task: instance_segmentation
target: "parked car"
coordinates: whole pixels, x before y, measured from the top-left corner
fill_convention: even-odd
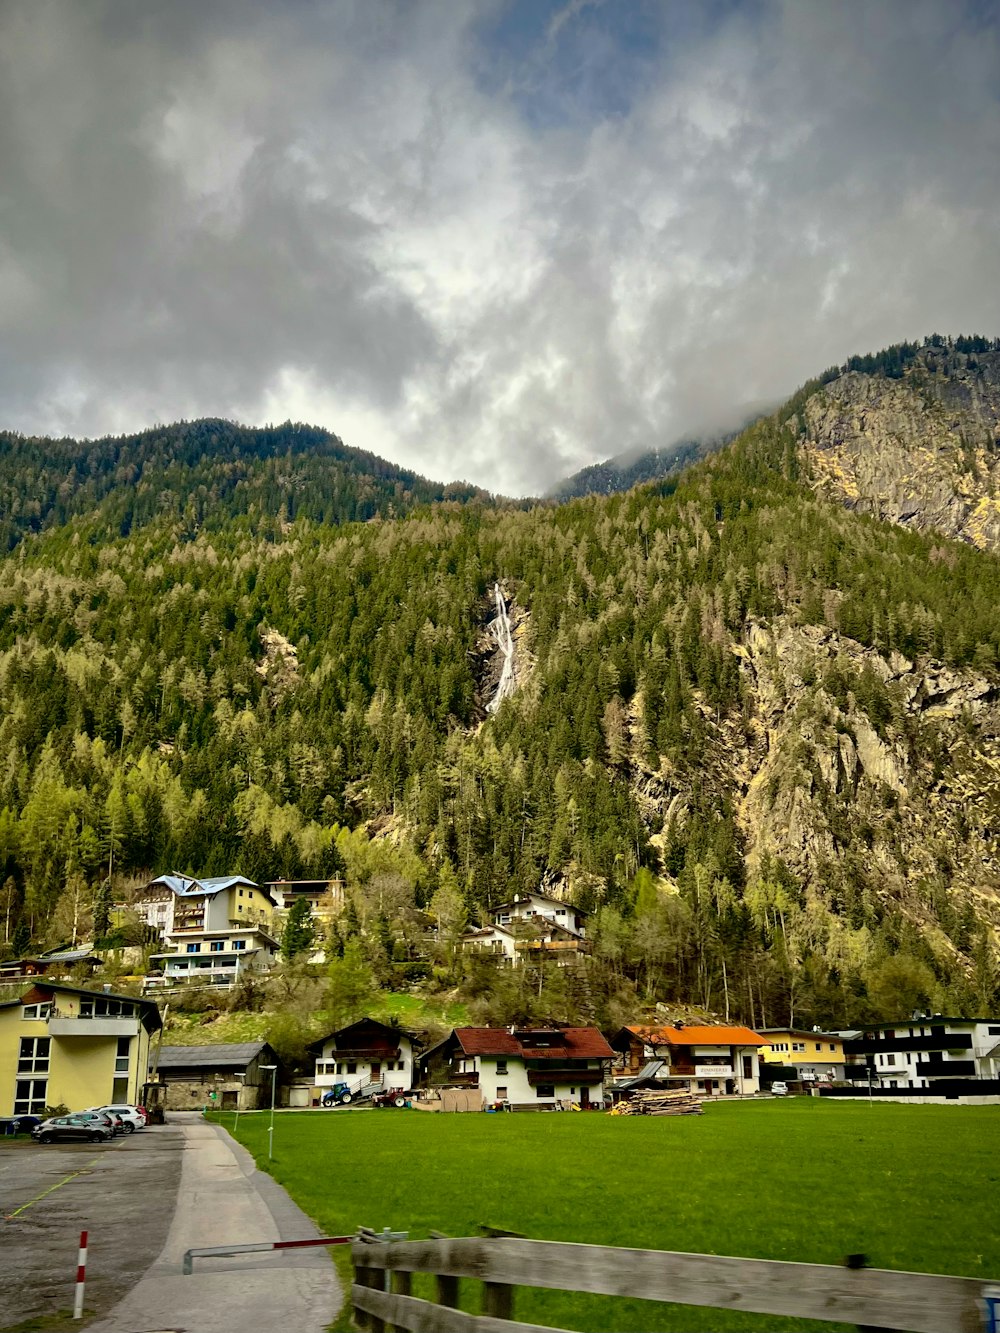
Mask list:
[[[775,1081],[770,1086],[770,1091],[773,1096],[787,1096],[789,1091],[787,1082],[781,1081]]]
[[[124,1125],[120,1116],[99,1109],[92,1108],[70,1113],[71,1118],[88,1121],[108,1128],[112,1135],[119,1135],[124,1133]]]
[[[43,1145],[62,1140],[95,1142],[104,1142],[112,1139],[113,1131],[109,1123],[100,1123],[94,1119],[82,1116],[64,1116],[49,1119],[36,1126],[31,1136]]]
[[[92,1108],[95,1112],[119,1116],[122,1120],[124,1133],[131,1134],[137,1129],[143,1128],[145,1124],[145,1119],[139,1112],[137,1108],[126,1104],[115,1104],[102,1107]]]

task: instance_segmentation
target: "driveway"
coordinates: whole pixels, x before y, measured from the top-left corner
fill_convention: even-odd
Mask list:
[[[0,1140],[0,1330],[72,1309],[80,1230],[89,1231],[86,1310],[107,1311],[136,1283],[161,1250],[173,1216],[185,1139],[179,1126],[154,1126],[105,1144],[42,1145]]]

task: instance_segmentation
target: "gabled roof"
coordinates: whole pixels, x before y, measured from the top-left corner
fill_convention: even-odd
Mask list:
[[[697,1046],[758,1046],[766,1044],[758,1033],[742,1026],[717,1026],[705,1025],[676,1027],[672,1026],[654,1026],[630,1025],[625,1029],[650,1045]]]
[[[466,1055],[508,1056],[517,1058],[562,1060],[567,1059],[611,1059],[614,1053],[598,1029],[590,1027],[575,1028],[569,1027],[529,1029],[497,1029],[468,1027],[454,1029],[452,1036]],[[535,1046],[532,1042],[532,1038],[550,1037],[553,1045],[545,1047]]]
[[[184,1046],[163,1046],[159,1052],[158,1069],[195,1068],[201,1069],[245,1067],[265,1051],[273,1053],[265,1041],[256,1042]]]
[[[310,1043],[307,1049],[318,1052],[333,1040],[336,1044],[335,1049],[343,1052],[384,1049],[398,1049],[400,1039],[407,1039],[415,1045],[415,1035],[401,1028],[366,1017]],[[376,1042],[372,1044],[371,1037],[376,1037]]]
[[[164,874],[150,881],[150,885],[161,885],[168,888],[179,897],[204,895],[213,896],[231,887],[240,885],[253,888],[261,887],[242,875],[219,877],[197,878],[171,874]]]

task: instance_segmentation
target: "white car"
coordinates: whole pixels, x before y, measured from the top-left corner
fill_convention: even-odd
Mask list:
[[[775,1081],[770,1086],[770,1091],[772,1095],[782,1097],[788,1095],[788,1086],[786,1082],[782,1081]]]
[[[146,1122],[144,1118],[135,1107],[127,1104],[109,1104],[101,1107],[89,1108],[95,1111],[120,1115],[123,1122],[123,1126],[126,1134],[131,1134],[144,1127]]]

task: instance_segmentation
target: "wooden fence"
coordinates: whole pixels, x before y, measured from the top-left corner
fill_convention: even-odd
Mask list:
[[[351,1251],[356,1273],[351,1295],[358,1325],[369,1333],[385,1333],[386,1329],[411,1333],[547,1333],[541,1327],[514,1319],[514,1288],[520,1285],[839,1322],[908,1333],[979,1333],[994,1327],[1000,1287],[974,1279],[914,1273],[506,1238],[453,1238],[422,1241],[379,1241],[374,1236],[356,1241]],[[459,1279],[473,1279],[482,1284],[481,1314],[459,1311]],[[413,1272],[436,1276],[436,1301],[414,1298],[410,1293]]]

